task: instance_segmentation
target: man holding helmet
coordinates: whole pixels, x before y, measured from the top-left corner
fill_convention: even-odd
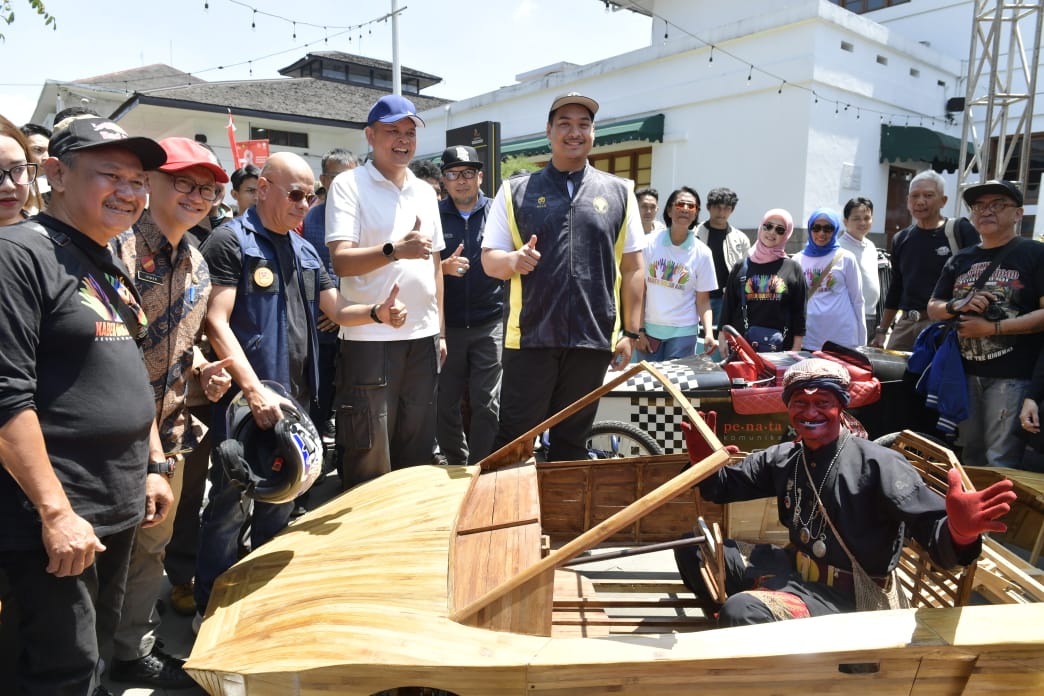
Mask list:
[[[214,230],[201,249],[210,269],[213,287],[208,305],[207,335],[219,358],[233,358],[228,370],[241,390],[258,429],[269,430],[284,417],[287,398],[264,386],[262,380],[274,381],[298,404],[310,406],[317,395],[318,369],[317,318],[319,311],[339,325],[382,323],[398,329],[406,322],[406,309],[397,299],[397,284],[381,304],[350,304],[339,295],[313,246],[291,231],[299,226],[315,198],[313,173],[307,162],[293,152],[272,154],[258,178],[258,200],[245,214]],[[240,487],[232,486],[222,467],[212,467],[210,499],[203,513],[194,593],[198,610],[196,625],[202,620],[215,579],[238,560],[238,535],[247,517]],[[253,506],[250,546],[257,548],[287,525],[293,506],[292,501],[268,502],[258,499]],[[227,436],[226,414],[231,395],[217,403],[213,419],[214,441],[221,443]],[[308,408],[292,407],[307,421]]]

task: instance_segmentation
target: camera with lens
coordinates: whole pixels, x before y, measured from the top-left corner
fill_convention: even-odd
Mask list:
[[[995,322],[1008,318],[1004,310],[997,301],[991,301],[981,315],[988,321]]]

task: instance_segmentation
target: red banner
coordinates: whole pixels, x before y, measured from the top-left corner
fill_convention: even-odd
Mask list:
[[[252,164],[262,169],[269,156],[269,140],[265,139],[263,140],[255,140],[241,141],[236,144],[236,150],[237,168]]]

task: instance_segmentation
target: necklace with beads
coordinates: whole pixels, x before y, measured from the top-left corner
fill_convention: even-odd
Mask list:
[[[798,471],[797,458],[794,458],[794,468],[793,479],[788,482],[788,488],[792,488],[794,497],[793,504],[792,528],[797,528],[800,542],[807,544],[814,539],[811,546],[813,554],[818,558],[824,557],[826,553],[826,545],[825,522],[818,505],[814,504],[807,519],[802,519],[801,513],[802,491],[803,487],[798,484]],[[801,444],[801,460],[805,475],[812,490],[817,492],[817,499],[821,499],[825,485],[848,440],[848,434],[843,432],[838,447],[825,472],[817,491],[808,465],[804,443]],[[791,497],[789,493],[785,498],[784,503],[786,507],[791,507]],[[818,525],[813,533],[812,528],[818,517]]]

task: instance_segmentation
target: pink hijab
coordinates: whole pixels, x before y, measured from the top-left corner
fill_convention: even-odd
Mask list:
[[[761,245],[759,241],[755,241],[749,254],[750,260],[756,263],[769,263],[775,260],[786,257],[785,247],[793,232],[793,222],[791,214],[783,209],[772,209],[765,213],[759,226],[757,234],[760,235],[761,226],[772,217],[782,218],[787,229],[781,243],[775,247],[768,248]]]

